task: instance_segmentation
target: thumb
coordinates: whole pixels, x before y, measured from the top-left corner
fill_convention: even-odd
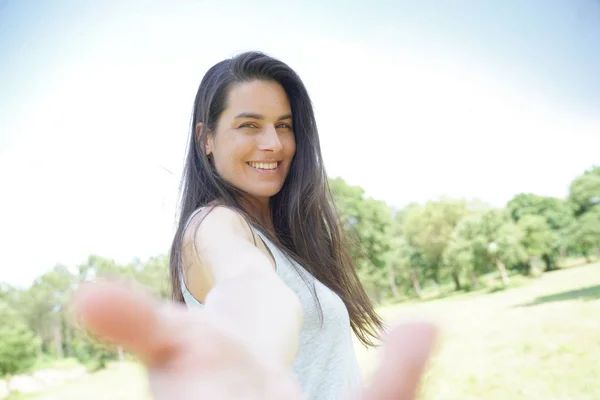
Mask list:
[[[422,322],[408,322],[398,326],[391,331],[385,341],[384,351],[381,364],[374,376],[369,387],[365,390],[360,398],[367,400],[414,400],[419,387],[420,381],[432,351],[437,334],[437,330],[433,325]]]
[[[169,336],[164,334],[164,326],[159,309],[159,304],[148,292],[134,286],[116,282],[83,283],[77,291],[73,299],[73,303],[75,314],[79,322],[91,333],[112,344],[120,345],[150,365],[156,364],[167,358],[175,349],[175,343],[168,340]]]

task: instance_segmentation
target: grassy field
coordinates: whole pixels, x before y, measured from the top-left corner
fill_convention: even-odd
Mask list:
[[[459,295],[437,300],[386,307],[380,310],[389,323],[413,317],[429,319],[441,326],[443,333],[438,350],[432,362],[423,387],[422,400],[475,399],[501,400],[526,399],[565,400],[570,399],[585,400],[600,399],[600,263],[549,273],[520,287],[486,294],[480,293]],[[18,398],[39,400],[104,399],[144,400],[149,398],[143,370],[135,364],[119,365],[42,393]],[[377,363],[378,353],[356,346],[363,371],[368,379]]]
[[[600,264],[552,272],[521,287],[483,295],[465,295],[415,304],[395,306],[380,310],[388,322],[416,317],[428,319],[438,323],[443,329],[442,341],[423,386],[423,399],[495,399],[509,400],[516,399],[577,400],[600,399]],[[376,364],[377,354],[362,351],[360,357],[364,372],[368,377]]]

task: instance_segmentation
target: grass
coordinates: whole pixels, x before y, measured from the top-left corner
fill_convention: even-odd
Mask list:
[[[60,360],[54,358],[48,357],[43,357],[37,361],[31,369],[31,371],[36,371],[46,369],[60,369],[62,370],[67,369],[71,369],[80,366],[79,362],[74,358],[67,358]]]
[[[547,273],[543,277],[499,291],[484,290],[480,292],[385,307],[379,310],[389,323],[415,317],[435,321],[442,329],[441,341],[424,381],[421,400],[481,399],[492,400],[534,399],[557,400],[588,400],[600,398],[600,273],[600,263]],[[149,400],[144,372],[137,364],[124,363],[41,393],[13,398],[31,400],[112,399]],[[377,364],[378,350],[366,350],[357,344],[357,351],[363,372],[368,381]]]
[[[116,400],[150,400],[146,378],[144,370],[139,364],[134,363],[110,364],[108,368],[60,386],[52,388],[42,393],[28,394],[14,394],[5,400],[78,400],[82,399],[91,400],[103,400],[107,399]]]
[[[451,297],[418,304],[392,306],[380,310],[388,322],[417,317],[435,321],[442,327],[442,341],[432,362],[423,386],[422,399],[500,399],[504,400],[521,399],[572,399],[583,400],[600,398],[600,337],[600,264],[552,272],[532,281],[528,285],[483,295]],[[363,371],[368,378],[376,365],[377,353],[359,348]]]

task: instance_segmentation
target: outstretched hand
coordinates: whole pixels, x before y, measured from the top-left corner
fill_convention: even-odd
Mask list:
[[[119,283],[102,282],[82,285],[74,297],[74,305],[79,322],[92,333],[111,343],[121,345],[144,362],[148,369],[150,388],[154,398],[158,400],[183,400],[205,398],[217,400],[250,399],[273,400],[305,400],[298,385],[291,372],[284,367],[267,362],[247,347],[236,332],[229,331],[225,325],[197,309],[189,310],[182,306],[167,302],[160,303],[144,291]],[[353,394],[352,400],[410,400],[415,398],[419,383],[434,344],[436,333],[435,328],[428,324],[415,322],[400,325],[388,333],[381,364],[368,387]]]

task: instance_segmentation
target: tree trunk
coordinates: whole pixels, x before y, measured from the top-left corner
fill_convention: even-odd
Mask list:
[[[420,298],[422,297],[421,292],[421,290],[418,278],[415,270],[413,269],[411,269],[411,278],[414,290],[417,297]]]
[[[462,290],[462,288],[459,276],[457,272],[455,271],[452,272],[452,276],[455,286],[455,290],[458,291]]]
[[[565,247],[561,247],[559,251],[560,251],[560,255],[561,259],[565,259],[567,256],[567,252]]]
[[[120,363],[124,362],[124,352],[122,347],[120,346],[118,346],[118,358]]]
[[[65,331],[66,337],[65,344],[67,352],[67,356],[70,358],[74,357],[73,356],[72,345],[72,334],[71,327],[67,326]]]
[[[64,358],[63,345],[61,326],[59,322],[57,321],[55,325],[54,334],[56,353],[58,358]]]
[[[440,295],[441,293],[440,287],[440,283],[436,276],[432,276],[431,278],[433,282],[433,286],[435,287],[436,295]]]
[[[43,343],[42,336],[39,330],[39,328],[36,332],[37,336],[37,342],[36,346],[37,358],[40,359],[43,355]]]
[[[546,265],[546,271],[552,271],[556,269],[556,266],[554,262],[551,257],[547,254],[544,254],[542,257]]]
[[[478,279],[476,274],[474,273],[476,272],[471,272],[471,277],[473,288],[474,289],[478,289],[479,285],[478,284]]]
[[[498,270],[499,270],[502,280],[502,281],[505,286],[509,284],[509,278],[506,271],[505,265],[501,262],[499,258],[497,258],[496,261],[496,265]]]
[[[398,298],[399,294],[398,289],[396,283],[396,278],[393,270],[391,266],[388,266],[388,277],[391,290],[394,297],[394,298]]]
[[[588,248],[586,248],[582,250],[582,255],[585,259],[586,263],[588,264],[592,262],[592,257]]]
[[[528,268],[527,275],[533,275],[535,268],[534,261],[535,261],[534,257],[530,257],[528,263]],[[546,264],[546,270],[549,270],[549,267],[547,263]]]
[[[10,374],[5,376],[6,390],[9,397],[12,393],[11,382],[12,377]]]

